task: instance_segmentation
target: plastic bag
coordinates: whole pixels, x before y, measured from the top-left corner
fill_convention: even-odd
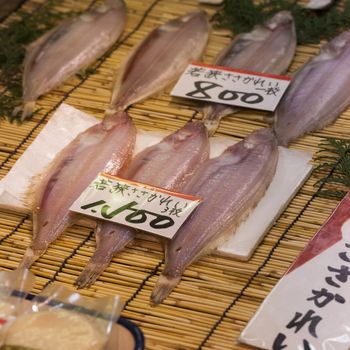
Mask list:
[[[13,320],[20,313],[23,306],[23,300],[33,287],[35,277],[30,271],[26,270],[17,270],[13,271],[0,271],[0,329],[9,321]]]
[[[106,344],[113,325],[117,320],[121,311],[120,297],[107,297],[96,299],[89,298],[81,296],[79,293],[72,291],[61,285],[53,285],[48,287],[39,295],[33,298],[33,300],[27,304],[25,308],[21,308],[22,314],[4,327],[0,332],[0,344],[5,348],[9,346],[23,347],[38,350],[65,350],[69,349],[80,350],[103,350]]]

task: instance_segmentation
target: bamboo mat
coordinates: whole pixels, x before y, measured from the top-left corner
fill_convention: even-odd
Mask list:
[[[156,280],[163,267],[163,255],[161,245],[145,238],[137,240],[118,255],[97,282],[89,290],[82,290],[83,295],[96,296],[119,294],[127,301],[122,315],[136,322],[142,329],[146,337],[146,349],[251,349],[238,343],[236,338],[264,299],[298,254],[336,206],[337,201],[319,198],[313,185],[317,178],[312,175],[293,200],[262,242],[249,262],[241,262],[213,255],[204,257],[187,269],[180,284],[161,306],[155,308],[149,307],[149,297]],[[123,36],[106,55],[97,62],[97,72],[83,79],[74,76],[62,86],[39,100],[39,107],[43,109],[36,117],[20,126],[10,124],[4,121],[0,122],[0,177],[4,176],[34,139],[59,105],[64,102],[101,118],[108,103],[114,72],[131,48],[156,26],[176,16],[184,14],[197,8],[196,0],[126,0],[128,11],[128,22]],[[31,268],[37,277],[35,292],[39,292],[47,285],[56,281],[71,286],[93,252],[95,243],[93,234],[87,227],[75,226],[66,231]],[[170,88],[159,95],[131,107],[129,112],[137,126],[147,129],[160,129],[175,130],[191,119],[201,119],[201,114],[194,111],[195,103],[169,97]],[[0,266],[4,269],[15,269],[31,239],[32,222],[28,216],[14,212],[0,210]],[[218,132],[239,139],[267,124],[263,118],[265,114],[245,111],[222,121]],[[334,124],[320,132],[309,135],[292,144],[292,148],[314,152],[323,136],[349,137],[350,115],[348,110]],[[204,62],[211,63],[218,51],[230,41],[230,32],[213,30],[204,57]],[[293,71],[318,51],[319,45],[299,47],[290,70]],[[64,0],[60,5],[63,10],[83,9],[89,6],[92,0]],[[27,12],[34,11],[44,0],[25,0],[20,7]],[[204,7],[211,14],[215,13],[213,7]],[[5,23],[16,17],[14,13],[6,19]]]

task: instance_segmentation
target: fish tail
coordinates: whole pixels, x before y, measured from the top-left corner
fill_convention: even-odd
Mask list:
[[[277,143],[279,146],[288,147],[290,141],[288,137],[281,135],[277,132],[275,130],[275,134],[277,141]]]
[[[117,108],[116,110],[115,106],[111,105],[106,109],[105,114],[105,119],[109,118],[115,114],[117,113]]]
[[[103,127],[107,130],[111,129],[124,123],[131,123],[132,125],[132,121],[127,112],[118,110],[120,111],[115,112],[112,114],[106,114],[106,115],[103,120]]]
[[[215,109],[212,105],[208,105],[203,108],[203,118],[202,120],[204,124],[208,131],[208,136],[210,137],[214,135],[219,126],[220,120],[221,122],[222,117],[221,113]]]
[[[29,269],[35,261],[39,259],[41,255],[43,255],[45,251],[46,250],[33,249],[32,247],[28,247],[25,253],[23,258],[18,267],[18,269]]]
[[[214,135],[219,126],[220,120],[221,119],[214,119],[204,118],[203,120],[204,124],[208,131],[208,136],[211,137]]]
[[[102,262],[96,262],[92,260],[89,261],[88,265],[84,268],[82,272],[75,282],[74,284],[78,289],[87,288],[88,288],[95,283],[98,278],[107,267],[112,259],[108,259],[108,261]]]
[[[74,284],[78,289],[83,288],[87,288],[94,284],[98,278],[104,271],[110,263],[114,255],[122,251],[129,242],[132,241],[135,235],[133,231],[128,229],[121,231],[117,231],[115,223],[99,223],[96,232],[96,239],[97,247],[95,252],[85,268]]]
[[[125,105],[123,101],[126,99],[120,99],[118,100],[113,102],[112,100],[105,112],[105,118],[107,118],[116,114],[119,112],[124,112],[127,110],[128,106],[129,105]]]
[[[29,102],[24,102],[23,108],[22,106],[21,108],[22,110],[21,121],[23,121],[30,118],[34,112],[35,106],[36,105],[35,101],[27,101]],[[14,116],[18,114],[19,110],[20,109],[16,108],[15,109],[13,113]]]
[[[168,296],[181,280],[181,276],[168,276],[163,273],[164,274],[161,274],[151,295],[151,306],[155,306],[163,302],[166,297]]]

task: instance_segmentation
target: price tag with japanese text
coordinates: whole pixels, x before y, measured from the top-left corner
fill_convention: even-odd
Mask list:
[[[290,84],[291,78],[286,76],[281,76],[230,68],[203,64],[201,63],[194,63],[189,65],[178,81],[170,95],[211,102],[219,103],[268,111],[274,111],[283,95]]]
[[[101,173],[97,177],[73,204],[70,210],[83,214],[110,221],[153,233],[168,238],[172,238],[177,231],[191,213],[197,206],[201,202],[201,198],[173,192],[167,190]]]

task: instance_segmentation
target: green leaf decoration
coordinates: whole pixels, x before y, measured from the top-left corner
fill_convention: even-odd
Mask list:
[[[314,173],[319,179],[314,186],[319,188],[318,195],[322,197],[333,198],[343,198],[350,188],[350,140],[346,139],[326,138],[319,146],[320,149],[317,153],[315,160],[320,164],[315,168]]]
[[[259,2],[251,0],[225,0],[223,7],[213,18],[214,24],[219,28],[230,29],[236,35],[243,32],[250,32],[255,25],[261,24],[276,13],[282,10],[286,10],[291,11],[295,21],[298,43],[299,45],[319,43],[321,39],[329,39],[346,29],[350,28],[350,0],[345,0],[342,7],[337,6],[337,0],[331,8],[319,11],[314,11],[308,10],[301,6],[297,1],[283,0],[263,0]]]

